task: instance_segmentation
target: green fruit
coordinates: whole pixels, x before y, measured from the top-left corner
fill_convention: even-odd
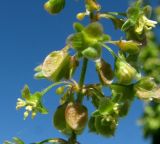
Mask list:
[[[65,111],[65,118],[67,123],[75,132],[80,133],[81,133],[81,131],[85,128],[87,120],[88,120],[88,112],[86,107],[78,103],[72,103],[72,102],[68,104]]]
[[[136,78],[137,71],[136,73],[136,71],[134,67],[133,67],[128,63],[124,60],[117,58],[115,64],[115,74],[117,77],[120,83],[127,84],[132,83],[130,82]]]
[[[117,120],[112,117],[108,116],[108,118],[106,117],[98,116],[97,118],[96,116],[95,122],[95,126],[97,133],[101,134],[103,136],[110,137],[114,135],[117,125]]]
[[[44,6],[45,10],[51,14],[56,14],[60,12],[65,6],[65,0],[50,0],[44,4]]]

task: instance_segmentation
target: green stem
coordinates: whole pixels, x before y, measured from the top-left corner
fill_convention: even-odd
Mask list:
[[[41,91],[42,97],[44,95],[50,90],[54,87],[58,85],[68,83],[64,81],[62,82],[58,82],[53,84],[49,86],[43,90]]]
[[[80,78],[79,83],[80,90],[82,88],[84,83],[86,71],[87,69],[88,59],[86,58],[84,58],[83,61],[82,69]],[[77,102],[78,102],[82,103],[84,95],[83,97],[83,94],[80,92],[78,92],[77,97]]]
[[[117,58],[118,57],[111,48],[106,45],[102,43],[99,43],[110,52],[114,58]]]

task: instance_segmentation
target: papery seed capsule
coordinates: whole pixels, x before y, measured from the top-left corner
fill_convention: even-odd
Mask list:
[[[65,0],[50,0],[44,4],[44,6],[45,10],[51,14],[57,14],[58,13],[64,8],[65,4]]]
[[[107,62],[102,59],[98,59],[97,61],[96,59],[96,69],[98,73],[99,77],[99,78],[103,84],[111,84],[114,76],[114,74],[112,70],[111,65],[107,63]]]
[[[44,76],[50,80],[54,81],[58,81],[64,77],[66,77],[66,73],[69,71],[68,68],[70,57],[67,52],[68,51],[62,50],[60,51],[55,51],[49,54],[45,59],[42,66],[42,72]],[[65,68],[65,72],[64,70]]]
[[[64,105],[59,106],[54,114],[53,119],[53,123],[56,129],[60,131],[65,134],[71,134],[72,131],[71,130],[67,125],[65,118],[65,114],[66,104],[62,104]]]
[[[68,125],[74,130],[75,130],[75,132],[79,133],[85,128],[88,117],[88,112],[86,107],[78,103],[72,103],[72,102],[68,104],[65,111],[65,118]]]

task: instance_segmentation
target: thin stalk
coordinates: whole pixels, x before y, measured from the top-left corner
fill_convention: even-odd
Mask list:
[[[80,90],[83,86],[84,82],[87,68],[88,63],[88,59],[87,58],[83,58],[83,63],[81,72],[80,81],[79,79],[79,84]],[[84,95],[83,97],[83,94],[80,92],[78,92],[77,97],[77,102],[78,102],[82,103]]]
[[[117,58],[118,57],[111,48],[106,45],[102,43],[100,43],[103,47],[107,49],[114,58]]]
[[[68,83],[64,81],[62,82],[58,82],[53,84],[49,86],[43,90],[41,91],[42,97],[44,95],[50,90],[54,87],[58,85]]]

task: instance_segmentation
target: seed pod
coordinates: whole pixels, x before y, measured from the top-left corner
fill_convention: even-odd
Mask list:
[[[42,66],[42,72],[44,76],[50,80],[54,81],[58,81],[63,78],[65,77],[66,78],[68,74],[69,71],[68,68],[70,57],[67,52],[68,51],[62,50],[60,51],[55,51],[49,54],[45,59]]]
[[[60,131],[65,134],[70,134],[73,132],[71,130],[67,125],[65,118],[65,114],[66,104],[62,104],[64,105],[59,106],[54,114],[53,119],[53,123],[56,129]]]
[[[114,75],[113,71],[112,70],[111,65],[106,62],[102,59],[98,59],[96,62],[96,69],[98,73],[100,81],[104,84],[108,84],[107,85],[112,83],[112,82]]]
[[[50,0],[48,1],[44,4],[44,6],[45,10],[51,14],[56,14],[60,12],[65,6],[65,0]]]
[[[127,84],[129,84],[136,76],[136,70],[128,63],[124,60],[122,60],[118,58],[117,57],[115,64],[115,74],[117,77],[120,83]]]
[[[143,78],[135,84],[134,89],[136,94],[140,99],[147,100],[151,100],[155,98],[158,99],[158,97],[160,97],[159,93],[158,95],[159,89],[156,84],[153,80],[154,79],[150,77],[146,77],[144,78]]]
[[[88,117],[88,112],[86,107],[78,103],[72,103],[72,102],[68,104],[65,111],[65,118],[68,125],[77,133],[81,133],[84,128],[85,128]]]
[[[131,54],[134,54],[139,52],[140,48],[139,46],[142,44],[135,42],[131,40],[130,41],[120,40],[121,41],[117,41],[115,44],[124,52],[127,52]]]

